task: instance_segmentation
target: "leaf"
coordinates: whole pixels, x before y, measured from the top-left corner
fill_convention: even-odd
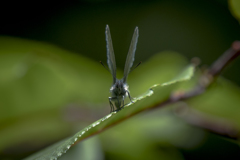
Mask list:
[[[174,117],[172,109],[172,105],[168,106],[165,108],[158,108],[153,110],[149,112],[145,112],[137,115],[120,124],[109,129],[105,132],[101,133],[100,136],[102,141],[102,145],[107,157],[110,159],[119,159],[140,160],[153,159],[176,160],[182,160],[184,159],[179,151],[179,147],[196,147],[202,139],[204,135],[198,132],[201,129],[188,125],[178,118]],[[191,137],[191,140],[188,138]]]
[[[179,76],[168,83],[158,84],[151,87],[146,93],[141,95],[134,99],[134,103],[130,103],[126,105],[122,110],[117,112],[113,112],[106,116],[93,123],[80,131],[70,138],[69,139],[54,145],[37,154],[37,156],[34,155],[27,158],[28,159],[56,159],[61,156],[72,147],[72,145],[100,132],[138,113],[142,111],[156,106],[162,103],[167,100],[176,87],[182,82],[188,80],[193,76],[194,72],[194,67],[190,65]]]
[[[212,137],[208,137],[209,135],[206,130],[198,127],[187,124],[185,120],[175,116],[177,115],[172,110],[182,104],[182,102],[169,105],[165,108],[158,108],[149,112],[145,112],[133,117],[125,122],[111,128],[105,132],[100,134],[102,141],[102,145],[109,159],[129,159],[134,160],[141,159],[151,159],[149,157],[154,156],[163,159],[175,160],[184,159],[180,156],[175,158],[173,152],[169,152],[169,150],[177,150],[190,149],[199,150],[196,148],[204,148]],[[219,77],[217,81],[201,95],[185,100],[190,107],[203,112],[207,115],[220,119],[222,118],[226,121],[229,121],[237,125],[236,127],[240,128],[240,119],[239,115],[240,109],[239,105],[240,101],[240,91],[239,87],[221,77]],[[196,82],[198,83],[199,75],[195,76],[189,81],[184,82],[193,88],[197,85]],[[219,150],[216,146],[212,146],[213,149]],[[186,84],[181,90],[181,91],[186,89]],[[221,143],[221,141],[214,141],[214,143]],[[158,150],[154,149],[158,148]]]
[[[230,0],[228,1],[230,10],[233,16],[239,21],[240,21],[240,1],[238,0]]]
[[[26,143],[31,143],[27,149],[36,149],[63,138],[72,134],[73,125],[64,119],[63,110],[71,104],[84,107],[87,105],[88,108],[101,106],[92,104],[104,103],[104,99],[109,94],[108,85],[112,82],[106,78],[108,74],[104,69],[100,68],[98,63],[84,57],[72,53],[50,44],[22,39],[0,36],[0,104],[1,108],[0,117],[0,153],[11,148],[11,152],[18,150],[19,145]],[[95,91],[101,91],[101,94]],[[78,125],[81,126],[81,121]],[[97,78],[98,83],[95,82]],[[102,76],[104,78],[98,78]]]
[[[61,160],[103,160],[104,158],[103,151],[102,151],[100,142],[98,138],[98,136],[93,136],[95,137],[92,137],[86,141],[84,141],[81,143],[76,144],[75,146],[68,151],[68,154],[65,154],[58,159]]]
[[[111,83],[111,76],[99,63],[50,44],[22,39],[0,36],[0,104],[1,108],[0,117],[0,152],[10,151],[14,153],[36,151],[43,147],[48,145],[72,134],[76,131],[105,115],[109,112],[108,99],[109,90]],[[158,54],[156,54],[148,60],[144,61],[141,66],[130,74],[128,83],[130,87],[131,95],[135,97],[149,89],[152,84],[167,82],[180,72],[188,62],[183,56],[171,51],[165,51]],[[27,144],[22,151],[19,151],[19,147],[23,144]],[[87,116],[93,113],[97,115],[97,117]],[[74,111],[74,116],[71,112]]]

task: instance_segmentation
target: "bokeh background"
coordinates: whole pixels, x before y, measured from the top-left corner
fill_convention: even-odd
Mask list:
[[[199,57],[204,65],[208,66],[230,47],[232,41],[239,40],[240,34],[239,23],[231,14],[227,0],[152,0],[144,1],[130,0],[126,1],[108,0],[68,0],[70,1],[12,2],[6,2],[2,5],[0,29],[0,137],[0,159],[21,159],[51,144],[71,135],[96,120],[109,113],[108,99],[111,82],[111,75],[98,63],[99,59],[106,63],[106,54],[105,29],[107,23],[110,27],[118,69],[121,76],[133,32],[135,27],[139,27],[139,39],[135,59],[135,63],[142,61],[143,69],[145,64],[150,68],[162,63],[164,67],[154,81],[161,83],[169,79],[172,75],[165,76],[170,73],[175,74],[176,68],[184,66],[192,57]],[[72,154],[66,154],[66,159],[76,159],[80,157],[84,159],[200,159],[206,158],[219,159],[232,159],[240,157],[239,146],[235,143],[181,122],[177,125],[178,120],[166,110],[162,111],[154,110],[137,116],[97,136],[87,140],[70,150]],[[236,59],[221,75],[227,79],[227,87],[236,99],[240,98],[239,93],[240,77],[239,73],[240,59]],[[135,79],[137,74],[145,76],[140,66],[130,79],[131,84],[142,79]],[[161,57],[167,61],[152,62],[154,56],[161,52],[165,52]],[[151,136],[158,133],[159,129],[166,129],[165,133],[161,132],[162,136]],[[232,100],[228,97],[221,95],[227,102]],[[217,95],[225,90],[218,90],[213,93]],[[172,72],[166,69],[174,65]],[[231,105],[240,106],[234,100]],[[185,58],[179,58],[177,53],[182,54]],[[160,115],[162,119],[151,119]],[[149,86],[143,86],[143,91]],[[201,99],[196,103],[201,104]],[[155,125],[160,125],[157,130]],[[133,91],[135,95],[142,94],[137,93]],[[79,152],[78,156],[74,150]]]

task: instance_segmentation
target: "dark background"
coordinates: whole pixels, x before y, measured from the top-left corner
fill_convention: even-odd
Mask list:
[[[154,54],[164,50],[171,50],[176,51],[186,56],[190,59],[194,57],[200,57],[203,64],[210,64],[229,47],[234,40],[238,40],[240,35],[239,24],[233,17],[228,8],[227,0],[161,0],[139,1],[133,0],[129,1],[105,0],[83,0],[75,1],[71,0],[69,1],[59,1],[19,2],[7,2],[8,4],[1,5],[1,17],[0,34],[2,35],[18,37],[47,42],[54,44],[66,49],[93,59],[97,61],[106,59],[105,38],[104,31],[106,23],[110,26],[118,67],[123,67],[133,31],[135,26],[139,26],[140,34],[137,52],[136,61],[145,61]],[[240,65],[240,60],[236,60],[228,69],[224,76],[240,85],[240,80],[238,72]]]

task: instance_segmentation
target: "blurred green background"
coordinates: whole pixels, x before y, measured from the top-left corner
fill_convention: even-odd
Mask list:
[[[21,159],[41,149],[74,133],[105,115],[109,113],[108,97],[111,84],[111,75],[98,63],[99,59],[106,63],[105,24],[110,26],[118,69],[118,74],[121,75],[135,25],[139,27],[139,39],[136,54],[135,63],[143,60],[143,64],[130,75],[129,82],[131,93],[136,96],[147,90],[150,86],[156,83],[162,83],[172,78],[194,57],[199,57],[203,64],[209,65],[221,55],[228,48],[234,40],[238,40],[240,36],[239,22],[231,15],[227,0],[167,0],[143,1],[131,0],[127,1],[107,0],[71,0],[67,1],[15,2],[5,2],[1,10],[0,43],[0,159]],[[202,159],[206,158],[219,159],[232,159],[240,157],[239,146],[236,144],[198,128],[190,126],[176,118],[169,110],[156,110],[152,112],[143,113],[116,126],[99,135],[80,143],[61,159],[190,159]],[[240,59],[236,59],[222,74],[226,79],[220,81],[204,96],[189,102],[194,107],[205,112],[229,119],[236,123],[240,123],[236,110],[239,105],[240,95],[239,89],[240,81],[239,69],[240,65]],[[82,154],[76,155],[80,149]]]

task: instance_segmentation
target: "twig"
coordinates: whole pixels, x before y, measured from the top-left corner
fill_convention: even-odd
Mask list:
[[[230,62],[238,57],[240,53],[240,41],[235,41],[234,43],[233,41],[231,48],[229,49],[214,63],[213,64],[210,68],[209,70],[209,74],[213,76],[217,76]]]
[[[191,91],[180,94],[173,94],[171,97],[171,101],[174,102],[190,98],[200,94],[204,92],[206,89],[214,80],[227,65],[228,64],[238,56],[240,55],[240,41],[236,41],[232,44],[231,48],[224,52],[224,54],[216,60],[210,68],[201,76],[199,80],[199,84],[192,90]]]
[[[193,89],[190,91],[182,93],[173,93],[169,100],[168,100],[170,103],[177,102],[196,96],[204,92],[206,89],[215,79],[221,72],[229,63],[240,55],[240,41],[236,41],[232,44],[231,48],[226,51],[220,58],[216,60],[208,70],[200,77],[198,85]],[[240,137],[239,132],[233,125],[228,123],[228,122],[222,120],[210,118],[210,116],[207,116],[202,113],[188,109],[185,107],[184,111],[186,112],[182,118],[186,120],[189,123],[203,128],[222,136],[225,136],[232,139],[239,139]],[[183,113],[183,110],[178,113]]]

